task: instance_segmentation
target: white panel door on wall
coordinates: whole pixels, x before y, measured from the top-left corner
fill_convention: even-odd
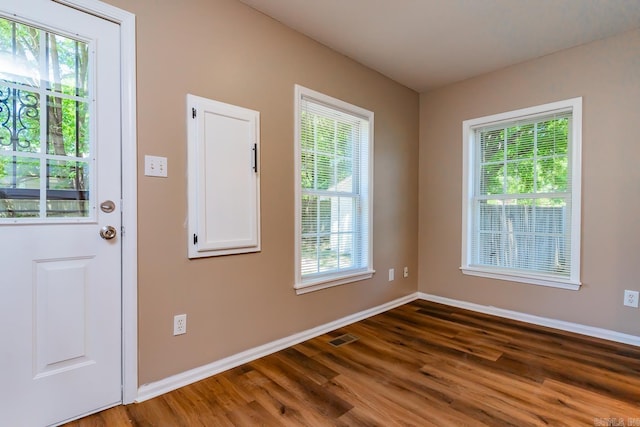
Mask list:
[[[259,171],[260,127],[260,112],[189,94],[187,98],[188,144],[189,253],[191,258],[259,252],[261,248],[260,225],[260,175]]]
[[[54,424],[120,403],[122,399],[121,304],[121,205],[120,46],[118,25],[48,0],[0,1],[0,322],[3,326],[0,354],[0,426],[40,426]]]

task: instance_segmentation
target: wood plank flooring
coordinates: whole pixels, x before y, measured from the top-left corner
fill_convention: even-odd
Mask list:
[[[640,348],[558,331],[424,301],[416,301],[390,311],[340,329],[148,401],[114,408],[68,424],[69,427],[122,426],[437,426],[564,426],[640,425]],[[329,341],[346,333],[358,336],[357,341],[338,347],[330,346]]]

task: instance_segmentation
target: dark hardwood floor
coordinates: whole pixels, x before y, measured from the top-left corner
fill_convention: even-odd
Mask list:
[[[500,426],[504,425],[527,426],[571,426],[640,425],[640,348],[554,330],[423,301],[417,301],[311,340],[143,403],[117,407],[68,424],[73,427],[82,426],[304,426]],[[337,347],[330,346],[329,341],[346,333],[357,336],[359,340]]]

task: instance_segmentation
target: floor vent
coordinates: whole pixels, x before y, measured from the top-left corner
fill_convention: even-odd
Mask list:
[[[329,342],[332,346],[337,347],[357,341],[359,339],[357,336],[350,334],[344,334],[334,339]]]

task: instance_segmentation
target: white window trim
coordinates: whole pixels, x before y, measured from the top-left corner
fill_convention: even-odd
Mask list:
[[[373,169],[374,147],[374,113],[370,111],[296,84],[294,91],[294,158],[295,228],[295,281],[294,288],[298,295],[371,278],[375,272],[373,268]],[[366,118],[369,124],[368,193],[368,200],[364,201],[368,206],[369,217],[368,226],[368,248],[367,264],[366,268],[330,274],[303,281],[301,269],[301,210],[302,190],[300,180],[301,173],[300,122],[300,102],[303,96],[317,101],[333,108]]]
[[[580,279],[581,215],[581,164],[582,152],[581,148],[582,134],[582,98],[578,97],[561,101],[463,121],[463,145],[462,252],[461,270],[464,274],[482,277],[573,290],[578,290],[581,285]],[[476,154],[476,145],[474,140],[475,128],[483,126],[515,121],[521,118],[528,118],[532,116],[552,113],[558,111],[572,111],[571,156],[571,179],[572,187],[571,204],[571,270],[568,279],[562,279],[555,276],[534,273],[471,265],[471,239],[473,215],[473,202],[474,174]]]

